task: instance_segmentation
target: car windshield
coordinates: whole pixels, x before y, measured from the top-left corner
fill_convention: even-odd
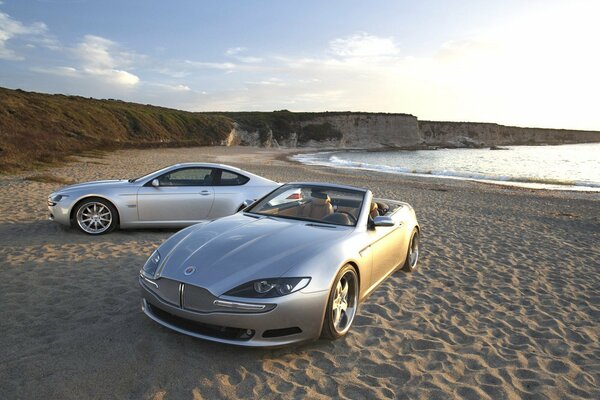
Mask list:
[[[255,214],[281,217],[291,219],[312,221],[334,225],[349,226],[355,226],[360,213],[365,195],[364,191],[316,185],[298,184],[291,184],[282,186],[253,205],[246,211]]]

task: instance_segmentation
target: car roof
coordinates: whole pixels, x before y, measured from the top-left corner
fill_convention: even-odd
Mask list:
[[[180,163],[172,165],[172,167],[191,167],[196,166],[201,167],[199,166],[206,167],[213,167],[230,169],[240,171],[242,170],[240,168],[229,165],[217,163],[195,162],[188,162],[186,163]]]
[[[286,183],[286,185],[299,185],[316,186],[332,188],[339,189],[345,189],[366,192],[369,190],[367,189],[348,185],[344,185],[324,182],[288,182],[290,183]]]

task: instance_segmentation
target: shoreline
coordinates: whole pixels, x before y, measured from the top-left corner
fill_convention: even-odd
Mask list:
[[[516,189],[525,189],[581,193],[600,194],[600,186],[593,186],[582,184],[573,184],[548,181],[542,178],[536,179],[524,180],[517,177],[508,177],[505,179],[494,179],[483,174],[478,174],[482,177],[472,176],[462,176],[459,174],[444,174],[431,172],[427,173],[423,172],[411,172],[394,169],[395,167],[383,165],[373,165],[356,162],[348,162],[348,165],[339,165],[317,157],[331,154],[349,152],[363,153],[405,151],[418,151],[396,148],[392,149],[388,148],[375,150],[371,149],[345,148],[343,149],[337,148],[327,148],[312,152],[299,152],[295,154],[287,156],[289,161],[309,166],[318,166],[341,169],[370,171],[379,173],[390,174],[408,177],[428,179],[438,179],[454,181],[471,182],[475,182],[488,185],[493,185]],[[308,158],[302,159],[303,156],[315,156],[318,158]],[[506,147],[501,150],[511,150]],[[427,150],[439,150],[437,149],[424,149]],[[354,163],[359,165],[350,165]]]
[[[76,399],[99,398],[243,398],[249,393],[258,398],[463,398],[467,399],[572,398],[600,398],[600,308],[597,301],[600,297],[600,199],[585,193],[506,188],[474,182],[450,182],[438,178],[425,179],[366,171],[304,165],[285,159],[298,149],[262,149],[243,147],[200,147],[168,149],[122,150],[99,157],[85,157],[43,173],[79,182],[132,177],[178,162],[201,161],[229,164],[280,182],[293,181],[333,182],[370,188],[377,197],[404,200],[415,208],[423,233],[419,269],[411,274],[396,272],[360,305],[352,330],[345,339],[332,342],[322,340],[278,349],[246,349],[207,342],[163,329],[141,313],[137,276],[148,255],[175,231],[169,229],[124,230],[93,238],[47,220],[46,196],[62,184],[24,180],[38,170],[0,177],[4,189],[0,194],[0,295],[3,306],[3,333],[0,337],[0,398],[53,398]]]

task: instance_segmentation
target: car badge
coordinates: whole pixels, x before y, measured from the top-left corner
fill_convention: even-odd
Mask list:
[[[192,266],[188,266],[184,271],[184,273],[187,277],[188,276],[192,274],[196,271],[196,267]]]

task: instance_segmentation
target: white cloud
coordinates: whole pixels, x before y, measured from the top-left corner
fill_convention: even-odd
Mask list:
[[[10,17],[8,14],[0,12],[0,59],[11,60],[24,60],[23,56],[7,46],[7,42],[12,39],[25,36],[42,36],[46,34],[47,30],[47,26],[41,22],[36,22],[27,26],[21,22]]]
[[[330,50],[334,55],[342,57],[379,57],[394,56],[398,55],[399,50],[392,38],[387,38],[379,37],[362,32],[352,35],[348,37],[335,39],[330,42]]]
[[[187,92],[191,91],[191,88],[189,86],[182,84],[171,85],[161,84],[160,86],[166,89],[178,92]]]
[[[123,69],[131,66],[135,60],[143,57],[133,53],[122,51],[118,44],[108,39],[92,35],[86,35],[78,45],[67,52],[78,62],[78,66],[40,67],[35,67],[31,68],[32,71],[66,77],[83,79],[87,80],[86,85],[95,83],[99,85],[109,85],[126,88],[136,86],[140,81],[139,77],[132,73]]]
[[[87,75],[99,78],[108,83],[126,86],[133,86],[140,82],[139,77],[130,72],[124,70],[123,67],[130,66],[139,55],[121,50],[118,44],[108,39],[94,35],[86,35],[80,43],[73,49],[73,53],[81,61],[82,65],[78,72]]]
[[[225,55],[233,58],[240,62],[253,64],[262,62],[264,58],[254,56],[244,55],[239,54],[244,53],[248,50],[246,47],[233,47],[235,48],[230,48],[225,51]]]
[[[203,69],[209,69],[228,70],[232,70],[236,68],[236,64],[229,62],[203,62],[197,61],[185,60],[184,63],[191,67]]]
[[[226,50],[225,54],[229,56],[237,55],[238,54],[247,50],[247,48],[243,47],[233,47],[235,48],[230,48]]]

